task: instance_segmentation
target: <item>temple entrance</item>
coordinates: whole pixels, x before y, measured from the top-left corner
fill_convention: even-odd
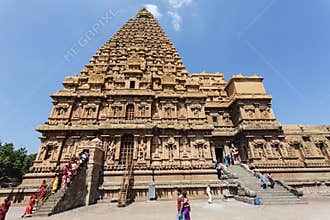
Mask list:
[[[124,165],[129,166],[132,162],[133,156],[134,142],[134,138],[132,134],[126,134],[122,136],[121,143],[119,159],[119,165]]]
[[[216,147],[215,149],[216,159],[218,163],[223,163],[223,151],[224,151],[223,147]]]

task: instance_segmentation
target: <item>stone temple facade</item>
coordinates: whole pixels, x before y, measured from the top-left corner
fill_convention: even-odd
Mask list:
[[[105,198],[115,198],[119,196],[123,177],[128,174],[134,176],[133,188],[136,198],[146,198],[149,184],[155,182],[158,198],[171,198],[175,187],[184,187],[189,189],[191,195],[196,197],[203,194],[206,184],[219,184],[214,166],[215,159],[222,162],[224,156],[232,152],[238,152],[240,160],[248,164],[253,170],[271,172],[276,177],[287,181],[292,185],[298,185],[309,180],[329,179],[330,163],[330,126],[281,125],[276,119],[272,110],[271,101],[272,97],[265,90],[262,76],[233,75],[227,83],[222,73],[188,73],[176,49],[152,15],[146,9],[142,9],[132,18],[99,49],[80,73],[65,78],[63,83],[64,89],[52,94],[53,106],[48,121],[37,128],[41,135],[41,144],[39,152],[30,173],[26,175],[22,185],[39,185],[42,179],[53,177],[56,170],[66,164],[71,156],[78,153],[83,149],[89,149],[91,156],[89,167],[89,188],[91,192],[97,192]]]

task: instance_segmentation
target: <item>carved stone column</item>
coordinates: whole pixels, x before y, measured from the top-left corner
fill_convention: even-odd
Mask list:
[[[151,142],[153,135],[145,135],[147,143],[146,150],[146,160],[149,160],[150,162],[151,158]]]
[[[115,135],[114,138],[114,140],[116,144],[115,159],[117,165],[119,160],[120,155],[121,139],[121,135]]]
[[[224,151],[225,155],[223,156],[230,155],[230,147],[228,146],[232,143],[230,141],[226,141],[224,147]]]
[[[133,154],[133,160],[137,160],[138,156],[138,150],[140,135],[134,135],[134,139]]]

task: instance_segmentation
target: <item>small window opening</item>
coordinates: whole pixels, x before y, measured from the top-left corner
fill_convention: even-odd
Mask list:
[[[135,81],[130,81],[130,89],[134,89],[135,87]]]

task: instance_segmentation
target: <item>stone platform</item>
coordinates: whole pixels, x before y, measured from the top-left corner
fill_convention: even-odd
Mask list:
[[[311,220],[323,220],[328,219],[329,215],[328,209],[330,204],[330,196],[329,199],[321,198],[310,200],[308,204],[302,204],[283,206],[284,205],[278,206],[274,205],[270,206],[256,206],[243,203],[232,200],[232,201],[215,200],[213,204],[208,204],[206,200],[195,200],[191,201],[192,205],[192,219],[197,220],[216,220],[220,219],[241,220],[259,220],[264,219],[279,220],[294,220],[298,219]],[[100,204],[84,207],[69,211],[49,217],[34,217],[31,219],[40,220],[46,219],[51,220],[87,220],[92,219],[96,220],[106,219],[117,220],[121,219],[148,220],[162,220],[175,219],[175,201],[158,201],[154,202],[137,202],[125,208],[119,208],[114,204]],[[24,207],[14,207],[10,209],[7,218],[9,220],[14,220],[19,219],[24,210]]]

